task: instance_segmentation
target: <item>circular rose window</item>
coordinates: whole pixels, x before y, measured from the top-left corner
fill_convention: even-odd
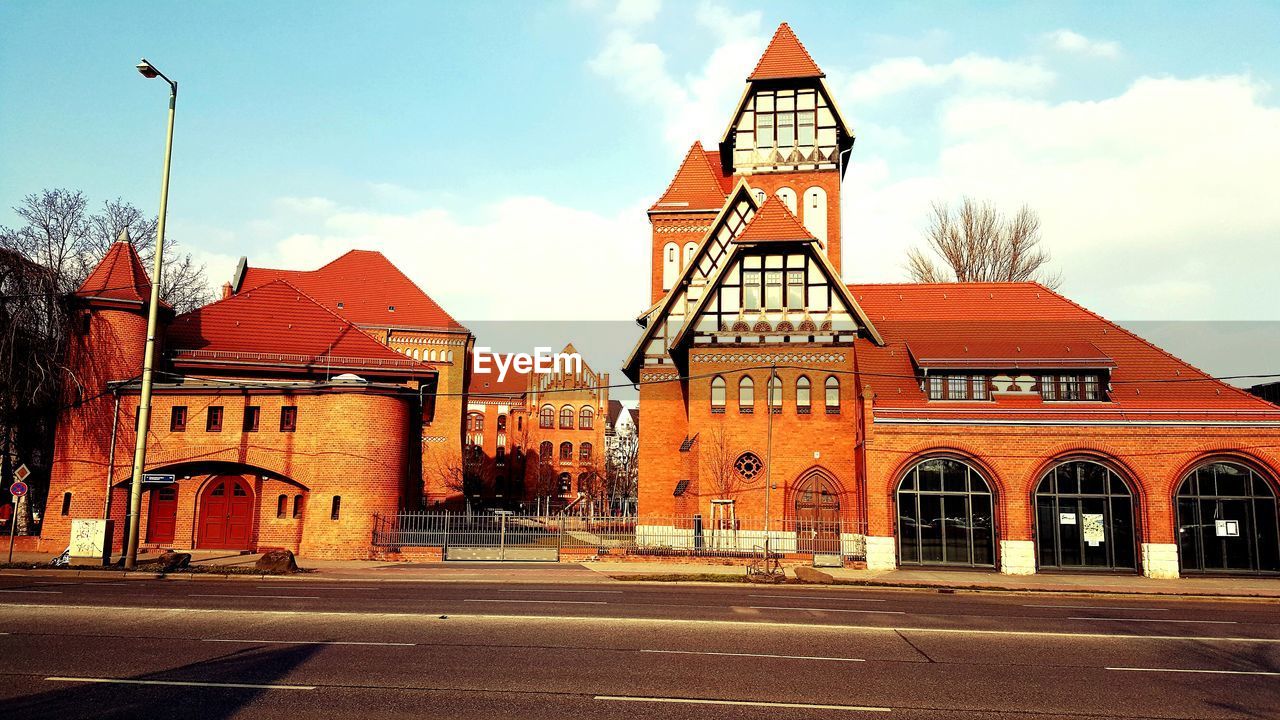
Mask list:
[[[757,477],[763,469],[763,463],[759,457],[753,452],[745,452],[737,458],[734,464],[735,471],[746,481],[751,481]]]

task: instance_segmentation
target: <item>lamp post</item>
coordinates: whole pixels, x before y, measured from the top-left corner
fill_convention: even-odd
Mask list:
[[[150,298],[148,309],[147,335],[142,370],[142,384],[138,410],[138,423],[130,492],[129,519],[125,568],[132,569],[136,564],[140,533],[139,527],[143,472],[145,464],[152,395],[152,380],[162,269],[163,252],[177,90],[179,86],[143,58],[136,67],[140,74],[149,79],[159,77],[170,85],[169,108],[161,193]]]
[[[773,390],[775,382],[778,378],[775,364],[771,364],[769,380],[766,385],[767,434],[765,467],[766,471],[765,486],[765,537],[764,541],[765,567],[769,568],[770,546],[770,516],[772,431],[773,399]]]

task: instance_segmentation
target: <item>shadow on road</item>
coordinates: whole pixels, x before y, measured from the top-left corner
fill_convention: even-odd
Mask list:
[[[270,692],[307,692],[250,688],[229,688],[168,685],[142,685],[43,681],[51,688],[45,692],[13,699],[4,703],[4,716],[37,720],[68,720],[76,718],[204,718],[214,720],[232,717],[262,694]],[[186,665],[155,673],[121,677],[138,680],[213,683],[290,684],[282,679],[317,651],[318,645],[300,645],[269,649],[257,648],[240,650],[206,661]]]

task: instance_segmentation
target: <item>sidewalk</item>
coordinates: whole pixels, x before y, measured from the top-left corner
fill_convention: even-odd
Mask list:
[[[731,582],[746,576],[744,566],[704,564],[646,562],[524,563],[417,563],[353,560],[310,560],[298,558],[299,566],[311,572],[290,576],[266,576],[279,581],[424,582],[569,583],[597,583],[602,581]],[[823,568],[838,584],[907,589],[929,588],[966,591],[1043,592],[1099,594],[1162,595],[1280,599],[1280,577],[1194,577],[1171,580],[1158,580],[1130,574],[1050,573],[1022,576],[968,570],[903,570],[875,571],[838,568]],[[64,570],[46,568],[36,570],[0,569],[0,575],[34,573],[91,578],[183,579],[188,580],[261,579],[265,576],[251,572],[259,555],[208,551],[193,551],[192,565],[208,571],[203,573],[175,573],[163,576],[143,570],[129,573],[91,568]],[[47,553],[15,552],[14,563],[31,563],[46,566],[53,555]],[[794,580],[794,570],[787,569],[788,580]]]

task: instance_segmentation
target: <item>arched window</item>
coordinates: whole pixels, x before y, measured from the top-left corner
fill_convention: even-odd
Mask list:
[[[559,427],[562,429],[573,429],[574,425],[574,409],[570,406],[566,405],[561,408],[559,417],[560,417]]]
[[[454,358],[454,353],[451,349],[450,351],[446,351],[445,356],[445,361],[452,362]]]
[[[840,384],[838,379],[834,376],[829,376],[825,382],[825,405],[827,414],[840,414]]]
[[[811,234],[825,245],[827,238],[828,217],[826,192],[820,187],[809,187],[805,192],[805,197],[803,217],[803,223],[805,227]]]
[[[545,405],[540,409],[539,418],[539,424],[540,428],[549,429],[554,427],[554,408],[550,405]]]
[[[697,244],[693,242],[685,243],[684,250],[683,261],[682,268],[687,267],[692,261],[697,248]]]
[[[726,382],[722,376],[716,376],[711,383],[711,411],[716,414],[723,413],[726,405]]]
[[[293,499],[292,512],[292,517],[296,519],[301,517],[303,508],[302,501],[302,495],[295,495]]]
[[[1073,460],[1054,466],[1042,477],[1035,491],[1038,560],[1040,567],[1091,567],[1136,569],[1135,528],[1132,495],[1124,480],[1106,465],[1086,460]]]
[[[567,472],[559,474],[558,481],[558,490],[561,495],[566,495],[570,493],[572,489],[571,480],[571,475]]]
[[[594,411],[589,407],[583,407],[579,413],[579,429],[593,429],[594,419]]]
[[[768,403],[771,413],[780,413],[782,405],[782,383],[780,378],[776,375],[771,375],[768,384]]]
[[[754,383],[750,376],[744,376],[739,380],[738,397],[738,402],[740,413],[752,413],[754,409]]]
[[[507,420],[507,416],[504,414],[500,414],[497,419],[497,431],[500,433],[504,433],[506,430]]]
[[[801,376],[796,383],[796,406],[798,414],[809,414],[811,403],[811,384],[809,379],[805,376]]]
[[[340,519],[341,505],[341,496],[334,495],[332,499],[331,510],[331,520],[335,521]]]
[[[1246,465],[1228,461],[1214,461],[1199,466],[1183,479],[1176,496],[1180,567],[1185,572],[1242,572],[1265,573],[1280,572],[1280,536],[1275,491],[1266,478]]]
[[[767,196],[764,190],[760,189],[752,189],[752,193],[758,205],[762,205],[765,201]]]
[[[897,495],[899,560],[902,565],[945,565],[994,566],[993,502],[988,484],[978,471],[958,459],[939,457],[924,460],[910,469],[899,484]]]
[[[281,494],[278,496],[277,507],[277,518],[282,519],[286,517],[288,500],[286,494]]]
[[[430,360],[433,361],[437,361],[438,359],[438,351],[436,350],[431,350],[430,353]]]
[[[783,202],[793,215],[797,213],[797,200],[795,191],[788,187],[782,187],[777,190],[775,194],[779,200]]]
[[[566,441],[561,443],[559,447],[559,458],[561,462],[571,462],[573,458],[573,448],[572,443]]]
[[[579,447],[579,458],[581,462],[588,462],[592,460],[593,448],[591,442],[584,442]]]
[[[663,290],[669,290],[674,284],[679,275],[679,267],[678,246],[674,243],[669,243],[665,245],[663,253],[664,260],[663,261],[662,284]]]
[[[539,462],[543,465],[548,465],[552,463],[554,450],[553,445],[550,441],[543,441],[539,447]]]
[[[414,349],[413,352],[413,357],[416,361],[421,359],[420,354],[420,350],[418,349]]]

